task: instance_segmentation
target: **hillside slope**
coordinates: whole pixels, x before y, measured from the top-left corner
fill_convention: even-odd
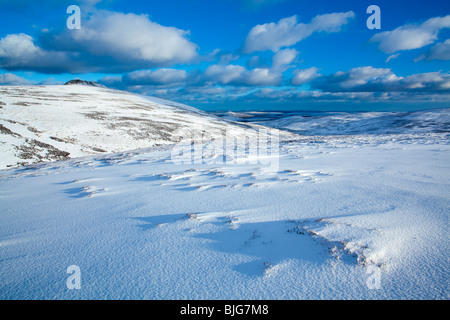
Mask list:
[[[217,137],[225,133],[234,136],[245,136],[256,134],[254,129],[230,121],[224,120],[191,107],[173,102],[100,87],[76,84],[70,85],[36,86],[0,86],[0,169],[25,164],[97,154],[131,150],[175,143],[201,132],[209,139]]]

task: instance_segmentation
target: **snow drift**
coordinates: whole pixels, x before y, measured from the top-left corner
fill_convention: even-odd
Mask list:
[[[408,114],[360,114],[347,117],[319,114],[308,118],[292,118],[271,125],[303,131],[305,120],[312,135],[279,140],[277,154],[235,152],[235,148],[221,150],[220,132],[227,131],[234,138],[253,134],[256,130],[211,116],[186,106],[93,86],[74,85],[46,87],[1,87],[2,162],[6,164],[80,155],[122,149],[136,150],[94,155],[0,170],[0,299],[448,299],[449,250],[448,219],[450,204],[450,143],[446,110]],[[176,143],[184,131],[207,131],[206,153],[193,153],[184,162],[174,158],[176,146],[197,149],[189,141]],[[326,123],[348,129],[345,134],[327,136],[321,126]],[[81,270],[80,287],[75,289],[68,285],[72,268]],[[278,164],[267,171],[269,157],[275,157]],[[258,149],[268,148],[268,144],[258,144]],[[16,152],[30,153],[29,159]],[[257,113],[261,117],[271,118],[267,114]]]

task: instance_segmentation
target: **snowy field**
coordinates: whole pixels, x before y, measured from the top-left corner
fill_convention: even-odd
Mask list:
[[[1,299],[449,299],[449,239],[448,218],[450,206],[450,149],[447,123],[438,122],[439,130],[428,119],[449,119],[446,109],[410,115],[416,123],[427,123],[427,131],[411,128],[393,133],[380,130],[394,125],[389,122],[378,123],[379,132],[335,135],[321,131],[288,139],[284,136],[270,145],[259,145],[263,152],[255,154],[220,148],[225,144],[219,139],[201,146],[202,152],[197,152],[192,144],[167,145],[102,155],[94,155],[4,170],[0,170],[0,259]],[[270,126],[297,132],[313,128],[312,119],[271,120]],[[81,272],[80,289],[69,289],[67,267],[76,265]],[[351,116],[361,117],[370,124],[371,114]],[[318,124],[331,121],[329,117],[314,120]],[[179,148],[187,153],[180,157]]]

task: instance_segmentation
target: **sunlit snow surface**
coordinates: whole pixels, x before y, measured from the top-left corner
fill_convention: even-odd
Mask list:
[[[394,125],[387,121],[382,132],[335,135],[304,135],[280,141],[277,167],[266,171],[265,162],[229,163],[205,156],[192,163],[174,162],[172,145],[78,158],[0,171],[0,274],[2,299],[448,299],[448,261],[449,257],[448,220],[450,205],[450,169],[448,123],[446,109],[408,115],[418,125],[394,134],[385,134]],[[66,285],[69,265],[78,265],[81,271],[81,289],[69,290]],[[428,123],[431,118],[442,130],[420,130],[420,122]],[[373,116],[352,115],[367,124]],[[309,119],[321,124],[325,118]],[[274,120],[282,128],[282,118]]]

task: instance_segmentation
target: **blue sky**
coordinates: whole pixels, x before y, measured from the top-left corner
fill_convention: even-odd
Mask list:
[[[447,0],[411,1],[318,0],[314,1],[292,0],[186,0],[164,1],[100,0],[44,0],[40,1],[0,0],[0,85],[58,84],[77,78],[97,81],[109,87],[160,97],[188,104],[206,110],[343,110],[347,111],[390,110],[411,110],[450,107],[450,5]],[[67,29],[66,22],[70,15],[65,12],[69,5],[78,5],[81,10],[81,29]],[[371,15],[366,12],[369,5],[377,5],[381,10],[381,29],[369,29],[365,23]]]

